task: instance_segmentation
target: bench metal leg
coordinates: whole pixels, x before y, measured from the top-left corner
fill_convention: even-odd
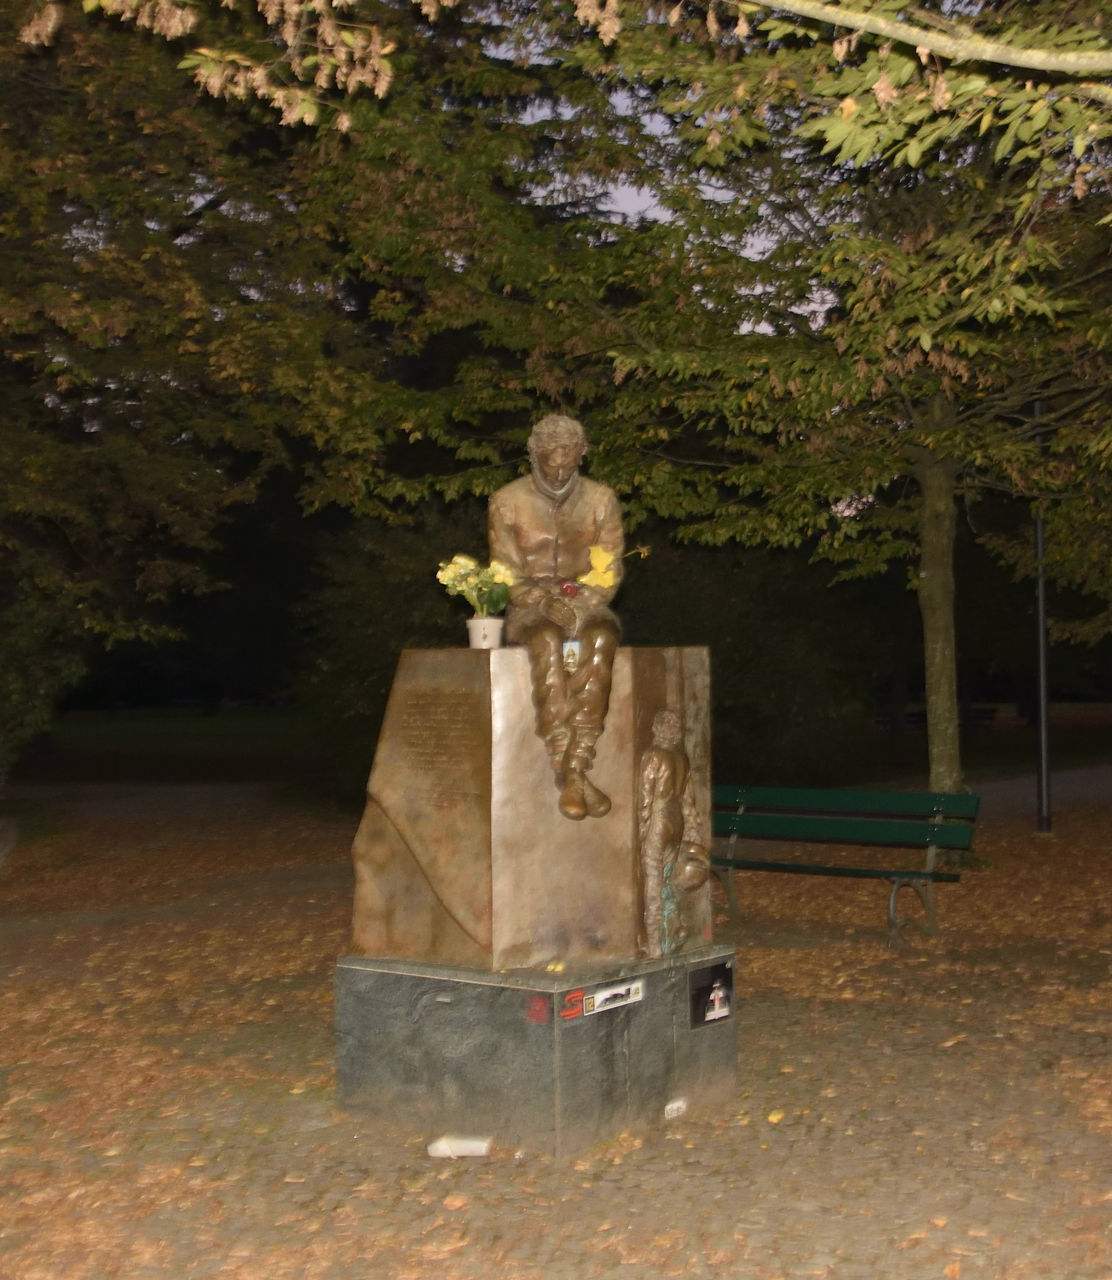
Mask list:
[[[729,917],[732,923],[736,923],[740,918],[740,909],[736,887],[736,869],[732,867],[713,868],[725,890],[727,898]],[[727,848],[727,856],[732,859],[735,855],[738,837],[736,833],[730,836]]]
[[[711,867],[714,873],[725,890],[730,920],[735,923],[740,919],[740,909],[736,887],[736,870],[729,867]]]
[[[888,910],[889,935],[888,944],[890,949],[897,947],[903,940],[903,929],[905,925],[914,925],[928,935],[933,935],[939,933],[933,893],[933,883],[927,880],[893,877]],[[912,918],[900,918],[897,909],[898,892],[903,888],[912,888],[917,893],[926,916],[926,923]]]
[[[902,929],[905,924],[914,924],[928,935],[936,935],[939,929],[935,907],[933,881],[893,877],[891,881],[893,886],[889,901],[889,949],[895,947],[903,940]],[[904,887],[911,887],[917,892],[926,917],[926,924],[914,919],[900,919],[897,912],[897,901],[899,890]],[[924,869],[927,873],[937,870],[938,847],[932,845],[927,847]]]

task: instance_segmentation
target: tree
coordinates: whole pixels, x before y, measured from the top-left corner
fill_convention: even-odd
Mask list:
[[[299,155],[289,183],[303,233],[337,255],[337,288],[348,314],[382,348],[373,392],[346,431],[330,433],[312,500],[334,501],[362,513],[381,505],[491,492],[525,464],[524,442],[533,417],[547,408],[601,416],[612,394],[610,349],[621,337],[613,294],[629,287],[607,264],[620,245],[605,211],[615,177],[631,175],[654,144],[641,121],[615,104],[606,85],[566,63],[559,54],[583,34],[570,15],[532,35],[535,5],[516,3],[501,6],[457,6],[433,24],[410,7],[411,27],[398,55],[395,87],[384,99],[357,98],[348,104],[349,128],[343,136],[323,131]],[[515,40],[530,47],[529,57],[516,57]]]
[[[951,5],[951,18],[942,23],[939,15],[905,5],[892,6],[892,16],[887,16],[881,6],[829,3],[818,0],[778,0],[773,7],[805,19],[871,34],[958,62],[979,61],[995,62],[1007,67],[1062,72],[1072,75],[1098,75],[1112,72],[1112,53],[1102,48],[1084,50],[1038,47],[1037,41],[1047,37],[1041,31],[1034,38],[1018,23],[1007,31],[1008,39],[993,39],[975,31],[969,22],[977,13]],[[1079,30],[1076,38],[1083,42],[1099,39],[1099,33]],[[740,11],[759,12],[762,6],[755,3],[737,5]],[[904,12],[912,13],[911,21],[904,18]]]
[[[615,354],[626,388],[623,411],[635,436],[655,400],[669,412],[658,433],[658,483],[684,486],[693,537],[788,544],[815,535],[819,553],[839,561],[849,574],[876,572],[894,559],[913,558],[924,627],[931,787],[947,791],[960,785],[952,567],[957,497],[973,498],[980,488],[1034,496],[1054,490],[1086,492],[1106,483],[1098,460],[1109,439],[1106,421],[1108,295],[1099,282],[1107,260],[1107,232],[1093,226],[1105,202],[1079,206],[1067,195],[1043,198],[1037,211],[1017,226],[1013,213],[1028,175],[993,162],[993,140],[932,158],[915,171],[849,163],[834,169],[787,136],[726,163],[678,145],[661,195],[671,218],[647,233],[656,239],[649,269],[659,278],[671,262],[672,315],[657,305],[629,317],[634,338]]]
[[[986,0],[960,4],[937,0],[914,6],[898,0],[788,0],[777,4],[732,0],[645,4],[617,0],[575,0],[575,12],[627,68],[653,77],[663,65],[679,73],[678,84],[688,95],[694,125],[712,151],[748,146],[762,133],[761,115],[771,107],[795,106],[802,136],[818,136],[842,158],[882,159],[916,166],[922,155],[1003,122],[997,159],[1039,160],[1038,186],[1061,176],[1063,159],[1072,155],[1082,182],[1107,167],[1099,149],[1112,127],[1112,53],[1103,30],[1101,0]],[[330,0],[243,0],[218,34],[193,50],[183,62],[207,91],[217,96],[259,97],[279,109],[284,123],[329,123],[344,131],[351,121],[344,99],[366,90],[382,98],[396,84],[395,50],[404,49],[407,23],[398,3],[358,9]],[[102,9],[173,39],[196,32],[205,10],[194,0],[89,0],[85,8]],[[731,74],[726,61],[708,80],[686,76],[669,38],[670,26],[690,27],[695,18],[703,41],[727,53],[746,52],[745,75]],[[23,34],[30,41],[50,41],[61,19],[61,6],[48,2]],[[430,19],[456,7],[456,0],[413,0]]]
[[[207,18],[206,42],[188,60],[209,92],[277,105],[287,123],[337,123],[306,156],[297,196],[304,227],[344,260],[343,311],[373,337],[379,359],[371,369],[345,346],[350,395],[332,395],[315,440],[335,449],[319,470],[318,497],[356,506],[492,488],[520,449],[524,408],[537,402],[617,416],[595,457],[605,477],[630,496],[635,518],[652,511],[689,523],[695,536],[789,543],[811,534],[863,571],[919,546],[946,546],[958,480],[1063,488],[1093,470],[1089,431],[1101,381],[1100,310],[1062,291],[1073,199],[1097,187],[1106,125],[1093,93],[1057,70],[1044,87],[978,66],[979,86],[884,39],[842,37],[823,20],[745,4],[742,23],[722,24],[729,5],[624,6],[593,6],[610,46],[572,39],[565,7],[516,5],[439,7],[386,3],[363,6],[352,24],[328,6],[276,5],[271,29],[252,6]],[[1091,36],[1066,27],[1068,15],[1096,10],[1045,0],[1032,33],[1011,0],[998,0],[962,17],[975,37],[1018,48],[1085,50]],[[671,218],[627,235],[595,215],[604,183],[649,181]],[[1023,389],[1008,374],[1037,327],[1053,359]],[[959,769],[943,728],[950,713],[936,713],[931,780],[955,786]],[[1034,398],[1053,398],[1076,419],[1074,434],[1032,427]],[[921,6],[917,20],[964,42],[946,3]],[[845,16],[889,19],[904,7],[887,3],[838,8]],[[171,36],[183,8],[153,6],[141,12]],[[903,478],[938,501],[902,502]],[[616,394],[604,381],[608,350],[622,383]],[[928,566],[926,599],[946,575]]]
[[[322,354],[322,333],[342,327],[343,313],[329,306],[318,265],[297,245],[293,210],[282,194],[293,135],[182,94],[170,51],[102,24],[73,24],[52,51],[32,54],[14,41],[19,6],[3,8],[8,34],[0,53],[0,179],[5,197],[0,222],[0,364],[5,406],[0,453],[0,667],[5,672],[0,727],[0,776],[18,743],[43,725],[58,694],[77,677],[88,646],[161,634],[160,605],[178,593],[211,586],[201,561],[227,511],[252,499],[259,476],[285,460],[291,434],[343,417],[348,401]]]
[[[1107,160],[1102,145],[1112,131],[1112,51],[1102,28],[1103,6],[1098,2],[983,0],[968,4],[937,2],[911,6],[898,0],[836,3],[790,0],[785,4],[715,3],[633,6],[614,0],[578,0],[577,9],[611,50],[594,65],[613,59],[631,74],[658,75],[664,68],[673,79],[672,96],[682,102],[689,132],[714,156],[723,157],[765,138],[765,116],[792,111],[797,137],[821,139],[825,151],[838,159],[917,167],[925,157],[993,131],[996,160],[1027,166],[1028,202],[1049,184],[1107,182]]]
[[[290,463],[303,471],[307,505],[338,504],[391,520],[394,502],[493,488],[523,452],[524,428],[538,401],[584,403],[606,392],[605,342],[592,340],[594,297],[589,261],[602,241],[574,231],[574,221],[590,208],[625,141],[605,128],[608,95],[580,72],[518,64],[507,46],[514,33],[498,22],[452,16],[436,27],[405,5],[414,27],[404,78],[389,102],[356,101],[344,140],[278,128],[255,107],[194,102],[172,70],[170,52],[103,22],[67,24],[48,51],[30,54],[8,43],[5,110],[24,126],[5,135],[8,189],[3,245],[7,265],[0,314],[13,411],[4,433],[5,475],[0,500],[8,606],[29,590],[34,607],[27,652],[49,631],[54,652],[67,659],[49,684],[39,677],[29,721],[8,734],[5,751],[46,717],[53,697],[75,677],[84,645],[158,634],[160,601],[211,586],[202,561],[230,504],[250,502],[266,469]]]

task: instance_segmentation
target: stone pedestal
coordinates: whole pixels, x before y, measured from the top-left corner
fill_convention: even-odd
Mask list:
[[[654,953],[644,936],[641,855],[638,830],[640,781],[657,711],[668,708],[679,717],[689,774],[684,803],[686,840],[710,848],[709,659],[703,648],[620,648],[614,661],[610,708],[590,777],[613,801],[606,817],[572,821],[562,815],[545,747],[535,734],[528,656],[521,647],[496,650],[409,650],[401,656],[371,772],[366,809],[353,848],[356,876],[354,950],[362,955],[411,959],[490,970],[600,967]],[[677,892],[676,917],[686,950],[711,942],[709,884]]]
[[[337,1071],[341,1102],[404,1119],[431,1136],[444,1131],[491,1138],[497,1143],[568,1155],[628,1130],[660,1123],[668,1114],[729,1104],[736,1091],[737,1054],[732,949],[712,946],[668,959],[618,965],[577,974],[524,971],[496,974],[483,969],[356,957],[344,957],[336,967]]]

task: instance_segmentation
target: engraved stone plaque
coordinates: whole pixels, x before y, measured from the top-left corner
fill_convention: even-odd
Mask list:
[[[353,848],[356,872],[355,947],[364,954],[437,957],[456,962],[489,962],[491,938],[490,805],[490,671],[483,652],[467,650],[407,651],[401,656],[385,714],[369,782],[367,806]]]

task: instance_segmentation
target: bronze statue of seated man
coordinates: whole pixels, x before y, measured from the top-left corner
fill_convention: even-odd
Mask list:
[[[531,473],[499,489],[489,500],[489,555],[510,567],[514,575],[506,621],[506,640],[525,646],[530,656],[537,733],[546,745],[560,795],[559,808],[568,818],[603,817],[610,809],[610,799],[587,778],[608,711],[612,666],[620,635],[619,621],[609,607],[621,577],[623,537],[619,504],[613,490],[579,473],[587,447],[582,424],[568,416],[548,415],[535,424],[529,440]]]

